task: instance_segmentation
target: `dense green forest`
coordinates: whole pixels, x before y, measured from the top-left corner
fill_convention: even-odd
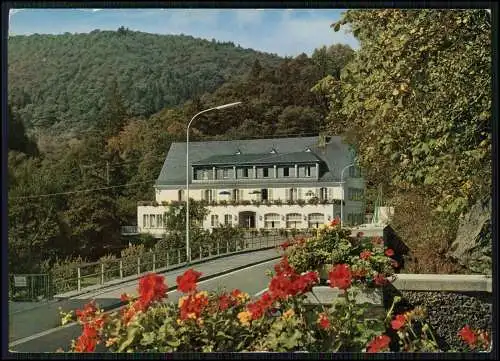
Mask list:
[[[81,84],[80,95],[92,91],[103,94],[99,111],[94,104],[87,106],[97,114],[89,122],[97,127],[86,131],[75,131],[89,126],[87,116],[77,112],[74,125],[67,125],[56,132],[57,123],[36,123],[37,132],[30,131],[35,125],[26,111],[34,108],[34,104],[19,105],[15,99],[15,91],[10,97],[9,136],[9,257],[11,272],[39,272],[45,263],[68,257],[81,257],[92,260],[111,252],[119,252],[123,245],[120,235],[120,225],[135,224],[137,201],[154,200],[153,185],[172,141],[185,141],[185,125],[195,113],[210,106],[236,101],[244,102],[237,108],[208,114],[198,119],[191,129],[192,139],[245,138],[259,136],[316,134],[323,128],[328,109],[326,94],[311,92],[311,88],[325,75],[338,77],[342,68],[354,55],[354,51],[345,45],[335,45],[316,49],[310,58],[304,54],[291,58],[280,58],[219,44],[219,50],[214,52],[216,44],[187,37],[167,38],[172,43],[181,45],[185,39],[186,47],[202,44],[208,55],[190,59],[194,68],[212,68],[219,58],[228,64],[241,64],[242,54],[252,60],[245,72],[236,65],[229,65],[225,72],[235,74],[211,92],[208,86],[201,93],[198,85],[188,80],[183,85],[191,92],[188,100],[167,106],[154,113],[137,114],[122,87],[116,74],[109,74],[102,68],[94,68],[95,77],[102,77],[100,88],[89,82]],[[103,36],[127,44],[137,37],[133,46],[151,47],[142,37],[148,38],[150,34],[117,32],[93,33],[86,35],[46,36],[54,43],[68,44],[66,37],[85,40],[85,36]],[[49,79],[44,79],[38,84],[59,83],[59,91],[69,97],[68,84],[74,84],[65,78],[57,78],[58,71]],[[98,47],[85,56],[94,61],[109,46],[101,44],[103,49]],[[40,109],[59,106],[59,102],[44,100],[36,106]],[[17,88],[30,89],[32,79],[18,82]],[[148,89],[148,98],[162,97],[155,87]],[[43,64],[38,64],[41,75],[50,73]],[[66,65],[59,64],[59,72],[67,72]],[[149,76],[152,85],[158,77]],[[162,38],[151,35],[151,39]],[[49,85],[38,85],[43,89]],[[54,69],[54,63],[47,68]]]
[[[242,48],[231,43],[197,39],[190,36],[170,35],[160,35],[131,31],[122,27],[116,31],[94,31],[82,34],[11,36],[8,43],[9,84],[9,101],[23,119],[29,130],[50,128],[51,132],[67,132],[73,129],[78,130],[96,126],[96,121],[103,115],[106,94],[112,91],[113,84],[111,80],[115,79],[117,88],[123,94],[123,101],[129,115],[138,116],[147,116],[167,107],[178,105],[204,93],[213,91],[232,77],[246,72],[257,59],[265,66],[277,65],[280,60],[278,56]]]

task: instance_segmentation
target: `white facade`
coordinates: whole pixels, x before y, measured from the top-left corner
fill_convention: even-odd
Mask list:
[[[203,228],[210,229],[226,224],[237,225],[247,228],[262,229],[287,229],[294,228],[298,229],[315,228],[319,225],[340,216],[341,212],[342,186],[338,183],[330,187],[286,187],[266,188],[268,198],[267,202],[262,200],[262,192],[264,188],[242,188],[238,189],[222,188],[190,189],[189,193],[190,199],[198,201],[207,200],[209,213],[203,223]],[[173,202],[185,201],[184,189],[169,189],[157,190],[156,195],[157,206],[138,206],[137,221],[139,233],[148,233],[160,237],[166,232],[164,215],[168,210],[168,203]],[[348,199],[347,190],[345,189],[344,222],[353,223],[364,223],[363,202]],[[346,188],[359,186],[358,179],[345,182]],[[316,197],[320,199],[325,199],[328,203],[324,204],[320,201],[316,205],[308,202]],[[237,200],[235,204],[231,204],[234,196]],[[301,202],[305,204],[296,204]]]

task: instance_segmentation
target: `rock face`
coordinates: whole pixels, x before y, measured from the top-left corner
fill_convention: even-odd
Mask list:
[[[491,274],[491,269],[492,261],[491,257],[492,249],[492,235],[491,222],[492,202],[490,197],[488,199],[477,202],[464,217],[460,220],[456,238],[451,246],[447,256],[454,259],[463,266],[475,273]]]

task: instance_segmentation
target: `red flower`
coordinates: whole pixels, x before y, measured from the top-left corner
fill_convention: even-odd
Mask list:
[[[376,336],[367,346],[367,352],[370,353],[379,352],[384,350],[388,348],[391,339],[386,335],[379,335],[381,336]]]
[[[385,255],[389,257],[392,257],[394,255],[394,251],[390,248],[389,248],[385,250]]]
[[[182,321],[188,318],[198,318],[208,304],[208,298],[205,292],[201,292],[196,294],[191,294],[184,299],[182,301],[180,305],[180,317]]]
[[[391,325],[394,330],[398,330],[405,325],[406,321],[406,317],[405,316],[400,314],[401,315],[397,315],[391,322]]]
[[[242,292],[238,289],[234,289],[231,293],[231,295],[233,298],[237,298],[241,293]]]
[[[253,320],[261,318],[266,310],[266,308],[260,300],[255,302],[247,304],[247,309],[250,313],[252,317],[252,321]]]
[[[224,294],[219,297],[219,299],[218,306],[221,311],[223,311],[229,308],[232,302],[231,301],[231,297],[225,294]]]
[[[335,217],[335,219],[331,221],[330,226],[334,227],[335,226],[339,225],[340,223],[340,219],[337,215],[337,217]]]
[[[139,285],[139,289],[140,301],[143,307],[146,308],[154,301],[158,301],[164,298],[166,293],[166,286],[164,282],[164,276],[159,275],[155,274],[148,274],[140,278]]]
[[[365,250],[360,253],[360,258],[364,260],[368,260],[372,255],[372,252],[368,250]]]
[[[344,290],[348,289],[351,285],[352,281],[352,274],[347,264],[339,264],[334,267],[329,273],[330,288],[337,287]]]
[[[189,269],[182,275],[177,277],[176,281],[178,286],[178,288],[181,292],[186,293],[196,290],[196,284],[198,280],[202,273],[192,270],[194,269]]]
[[[126,293],[122,293],[124,294],[121,294],[120,299],[122,302],[126,302],[129,301],[129,297]]]
[[[288,276],[294,273],[294,272],[293,268],[289,265],[287,257],[286,256],[282,258],[279,263],[274,266],[275,271],[277,275],[283,275]]]
[[[97,306],[96,308],[95,300],[91,301],[85,305],[83,310],[76,310],[76,314],[78,318],[81,322],[85,322],[88,318],[92,319],[97,311]]]
[[[462,339],[464,341],[472,348],[474,348],[477,341],[477,337],[476,335],[468,325],[465,325],[458,333],[458,334]]]
[[[319,315],[318,322],[320,327],[325,330],[329,328],[331,324],[329,319],[328,318],[326,314],[322,313]]]
[[[97,342],[96,338],[86,336],[85,334],[82,334],[78,339],[75,346],[75,352],[94,352],[96,347]]]
[[[97,336],[97,330],[91,325],[87,323],[85,323],[83,328],[83,332],[82,334],[90,338],[96,338]]]
[[[292,245],[293,245],[293,242],[291,242],[287,240],[278,246],[281,247],[283,251],[284,250],[285,250]]]
[[[388,281],[383,275],[378,273],[378,274],[374,276],[373,280],[376,285],[382,286],[387,284],[388,282]]]

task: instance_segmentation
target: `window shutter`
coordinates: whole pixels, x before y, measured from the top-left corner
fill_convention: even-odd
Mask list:
[[[298,188],[297,199],[302,199],[302,188]]]
[[[273,189],[271,188],[269,189],[268,190],[268,199],[271,200],[273,199]]]
[[[327,192],[328,194],[328,199],[331,199],[329,200],[333,199],[333,190],[332,188],[328,188]]]

